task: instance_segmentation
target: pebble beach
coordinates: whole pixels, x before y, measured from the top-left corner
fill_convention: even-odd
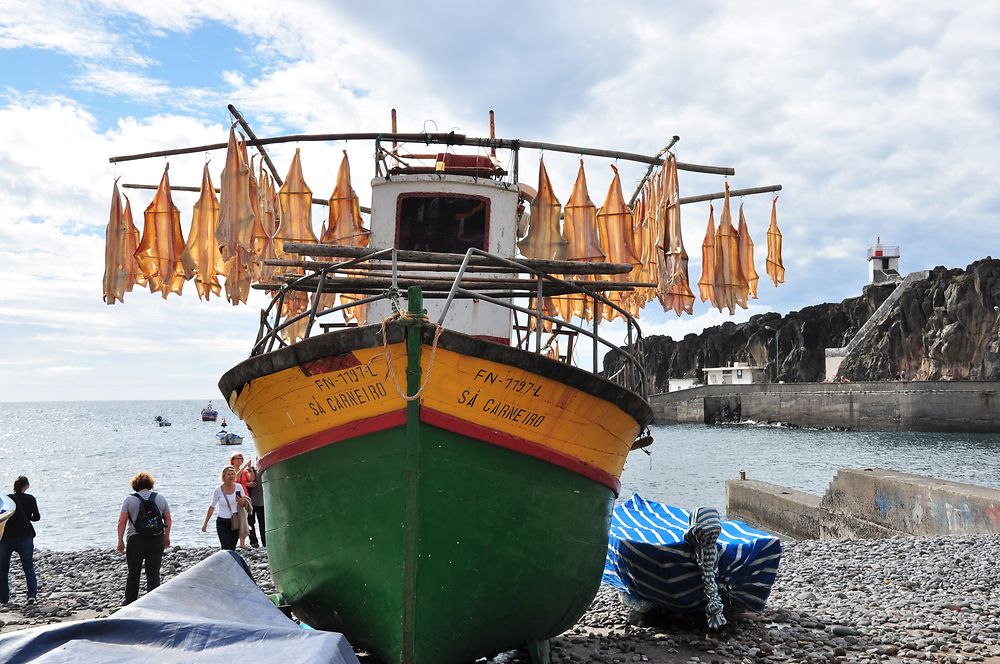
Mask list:
[[[707,633],[701,621],[648,615],[633,626],[615,591],[602,587],[588,611],[574,627],[553,641],[552,662],[592,662],[606,664],[645,662],[668,664],[704,662],[982,662],[1000,664],[1000,534],[964,537],[900,538],[882,540],[786,542],[779,575],[764,612],[729,615],[729,624],[718,633]],[[40,589],[37,604],[23,605],[24,580],[16,556],[11,567],[12,602],[0,610],[0,631],[4,632],[56,622],[106,616],[118,607],[122,597],[125,572],[124,558],[108,548],[73,551],[37,551],[35,557]],[[214,552],[214,548],[174,547],[166,553],[162,567],[164,583]],[[274,592],[264,549],[241,550],[263,592]],[[527,664],[527,655],[512,650],[480,663]],[[362,663],[374,664],[375,660],[359,652]]]

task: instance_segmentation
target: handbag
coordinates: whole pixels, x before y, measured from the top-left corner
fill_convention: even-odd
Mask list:
[[[231,522],[231,530],[239,530],[240,526],[239,519],[239,515],[237,511],[233,509],[229,501],[228,497],[223,490],[222,494],[229,510],[231,514],[230,520]],[[237,510],[239,505],[237,500]]]

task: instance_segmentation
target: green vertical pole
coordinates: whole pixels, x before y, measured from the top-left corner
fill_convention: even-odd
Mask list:
[[[418,398],[407,402],[406,447],[406,480],[404,533],[403,625],[402,664],[411,664],[415,659],[415,625],[417,556],[419,512],[418,507],[418,488],[420,473],[420,407]],[[407,396],[414,396],[420,388],[421,378],[421,350],[422,324],[425,313],[421,287],[411,286],[407,290],[408,316],[404,321],[407,356]]]

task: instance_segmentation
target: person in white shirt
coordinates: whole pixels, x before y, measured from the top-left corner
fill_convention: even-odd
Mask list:
[[[216,528],[222,550],[235,550],[239,537],[239,530],[233,528],[233,519],[239,519],[238,509],[241,505],[250,510],[250,500],[244,495],[242,487],[236,482],[236,470],[232,465],[228,465],[223,468],[221,475],[222,484],[214,490],[212,500],[201,528],[201,532],[206,532],[210,518],[217,510]]]

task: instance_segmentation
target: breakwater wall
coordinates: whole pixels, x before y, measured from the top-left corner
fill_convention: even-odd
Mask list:
[[[800,539],[868,539],[907,535],[929,536],[946,535],[968,535],[1000,533],[1000,490],[884,469],[843,469],[838,471],[823,498],[765,482],[749,480],[731,480],[726,482],[726,507],[728,518],[745,521],[756,526]]]
[[[781,422],[798,426],[883,431],[1000,432],[1000,382],[972,381],[932,381],[894,382],[756,384],[748,385],[713,385],[652,395],[650,399],[656,424],[703,423],[735,421]]]

